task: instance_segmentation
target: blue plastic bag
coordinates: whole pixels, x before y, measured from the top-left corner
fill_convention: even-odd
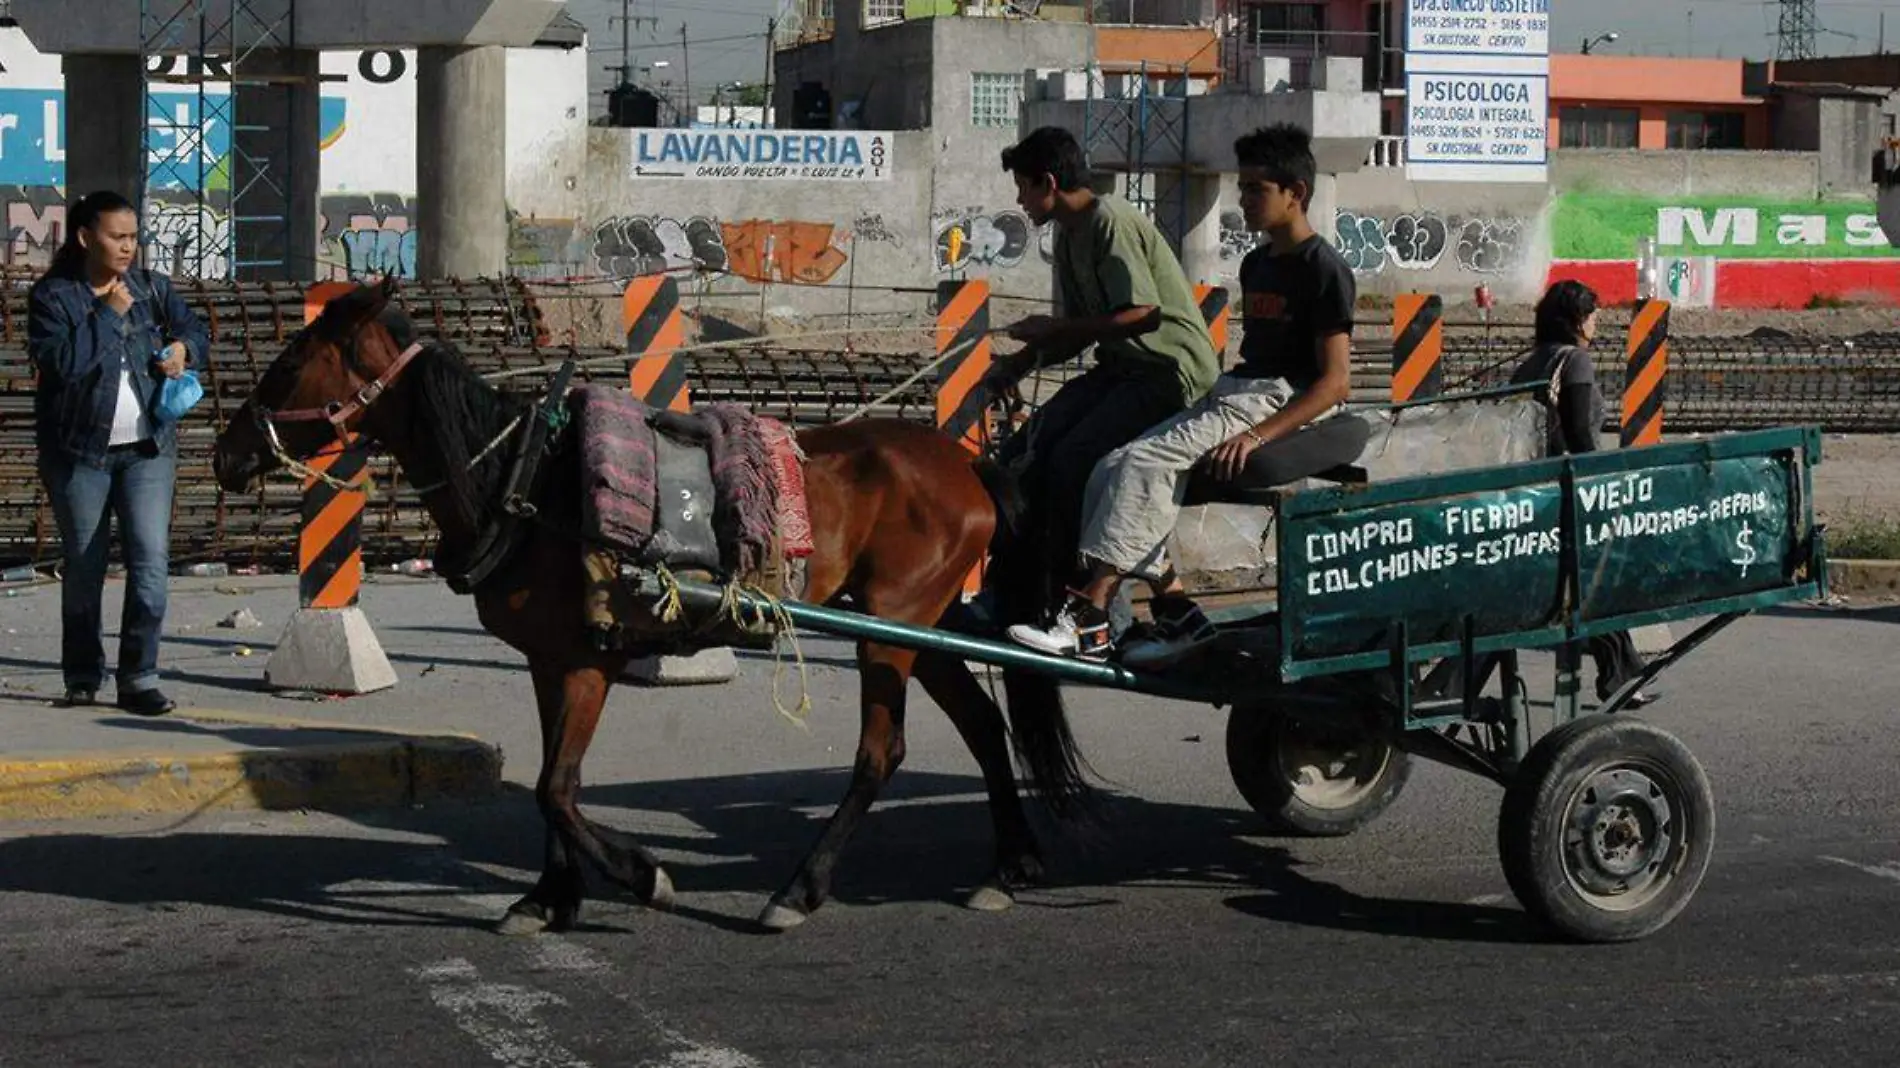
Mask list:
[[[203,398],[204,390],[195,373],[190,370],[175,378],[166,378],[162,382],[153,414],[154,418],[163,423],[177,423]]]

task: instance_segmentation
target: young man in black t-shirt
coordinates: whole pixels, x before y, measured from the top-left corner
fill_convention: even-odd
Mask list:
[[[1218,480],[1233,480],[1244,470],[1253,451],[1338,411],[1350,395],[1350,340],[1357,287],[1347,263],[1317,234],[1306,215],[1318,173],[1308,131],[1284,123],[1259,130],[1236,142],[1242,207],[1251,231],[1268,233],[1272,244],[1249,253],[1241,266],[1245,334],[1240,365],[1222,376],[1205,399],[1102,460],[1093,471],[1085,502],[1081,549],[1092,568],[1090,580],[1078,594],[1076,630],[1106,635],[1108,604],[1126,577],[1143,578],[1154,588],[1154,636],[1126,650],[1122,662],[1139,669],[1164,667],[1214,636],[1214,627],[1187,595],[1164,554],[1178,516],[1187,474],[1204,462]],[[1072,635],[1049,628],[1011,627],[1013,640],[1048,653],[1104,658],[1111,652],[1104,639],[1079,649]]]

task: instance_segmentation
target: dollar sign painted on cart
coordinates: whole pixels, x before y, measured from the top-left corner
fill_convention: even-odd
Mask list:
[[[1736,536],[1737,547],[1741,555],[1732,560],[1740,567],[1742,577],[1746,578],[1749,567],[1757,560],[1757,555],[1752,543],[1752,532],[1748,523],[1744,522],[1742,527]]]

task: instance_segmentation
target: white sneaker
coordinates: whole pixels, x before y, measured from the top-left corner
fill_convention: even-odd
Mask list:
[[[1008,637],[1019,644],[1047,655],[1096,660],[1106,660],[1112,648],[1108,615],[1085,600],[1071,596],[1047,627],[1020,624],[1008,627]]]

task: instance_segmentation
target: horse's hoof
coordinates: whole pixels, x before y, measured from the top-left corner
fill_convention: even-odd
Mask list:
[[[975,890],[964,903],[967,909],[988,912],[1001,912],[1012,908],[1015,902],[1013,895],[1005,889],[992,885],[984,885]]]
[[[807,915],[797,910],[777,902],[771,902],[760,915],[758,922],[768,930],[783,931],[795,928],[802,924],[808,919]]]
[[[655,868],[652,886],[645,899],[645,904],[650,908],[658,910],[671,910],[676,903],[676,895],[672,881],[663,869]]]
[[[538,934],[548,929],[549,923],[545,917],[511,909],[495,926],[496,933],[503,936],[518,937]]]

